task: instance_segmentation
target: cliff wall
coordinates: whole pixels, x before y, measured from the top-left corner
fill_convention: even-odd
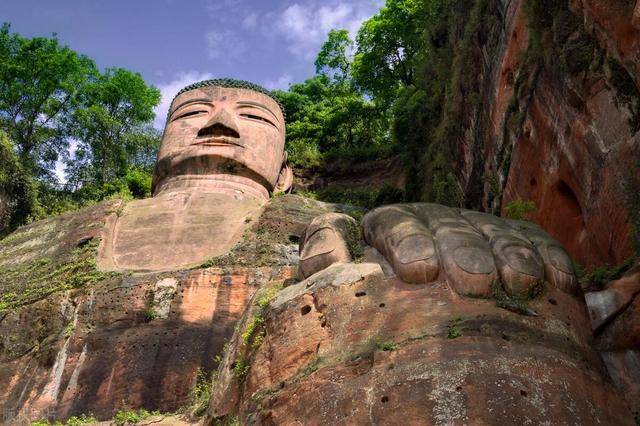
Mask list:
[[[505,2],[489,2],[482,15],[482,25],[476,26],[470,39],[473,77],[479,100],[467,96],[467,130],[456,142],[456,172],[469,204],[481,204],[485,210],[505,214],[507,205],[517,200],[532,200],[537,207],[532,219],[565,245],[577,262],[584,266],[620,263],[632,255],[632,225],[636,222],[632,191],[636,191],[640,114],[640,33],[637,22],[638,7],[633,2],[618,0],[591,0],[564,2],[551,2],[536,0],[517,0]],[[460,92],[466,86],[453,87]]]

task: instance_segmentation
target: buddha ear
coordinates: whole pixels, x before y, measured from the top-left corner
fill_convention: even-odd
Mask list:
[[[283,193],[288,193],[292,191],[294,177],[292,168],[288,161],[288,156],[286,150],[283,156],[283,160],[282,165],[278,179],[274,188],[274,193],[282,192]]]

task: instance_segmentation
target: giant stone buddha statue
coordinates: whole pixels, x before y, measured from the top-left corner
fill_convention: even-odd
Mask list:
[[[169,270],[201,264],[205,260],[225,253],[237,242],[247,224],[258,214],[273,192],[289,190],[292,183],[292,173],[284,150],[285,122],[281,106],[266,90],[247,82],[225,79],[204,81],[187,87],[180,91],[172,102],[160,148],[153,183],[153,198],[129,203],[114,222],[101,247],[100,265],[106,270]]]
[[[275,424],[359,424],[363,423],[430,424],[500,424],[577,423],[630,424],[631,416],[590,344],[591,330],[570,257],[558,243],[534,224],[509,221],[488,214],[423,203],[384,206],[367,213],[361,225],[347,215],[332,212],[312,219],[300,241],[299,282],[280,290],[268,304],[260,291],[248,305],[220,367],[207,422],[240,418],[242,423]],[[285,119],[281,106],[271,94],[258,86],[233,80],[209,80],[183,88],[171,104],[154,174],[153,198],[131,202],[111,222],[100,249],[100,267],[111,270],[156,271],[181,269],[228,252],[270,201],[271,194],[292,188],[292,173],[285,152]],[[357,259],[352,246],[362,230],[365,257]],[[257,305],[261,321],[255,321]]]

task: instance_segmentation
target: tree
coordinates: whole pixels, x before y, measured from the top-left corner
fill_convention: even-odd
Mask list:
[[[82,107],[75,110],[68,124],[71,133],[78,142],[74,157],[67,159],[67,173],[69,180],[77,187],[88,184],[100,185],[124,177],[131,166],[139,165],[143,168],[149,167],[150,158],[155,155],[159,139],[158,134],[146,125],[154,119],[154,108],[160,102],[160,92],[155,88],[147,85],[139,74],[120,68],[112,68],[107,70],[86,86],[82,101]]]
[[[31,217],[36,207],[37,202],[35,185],[27,172],[22,167],[15,153],[13,145],[5,133],[0,130],[0,236],[7,232],[24,223]]]
[[[392,102],[400,86],[411,86],[414,82],[414,71],[417,58],[424,44],[424,26],[426,17],[427,3],[439,3],[435,0],[428,1],[422,0],[387,0],[386,4],[376,15],[364,22],[357,35],[357,48],[352,67],[352,76],[358,87],[378,101],[388,105]]]
[[[332,29],[328,34],[328,39],[323,45],[315,61],[316,73],[326,76],[335,81],[342,82],[349,78],[351,66],[351,61],[349,57],[350,52],[353,48],[354,43],[349,36],[349,32],[343,29],[341,30]]]
[[[10,34],[10,25],[5,23],[0,29],[0,128],[6,132],[15,145],[23,168],[34,176],[41,178],[53,178],[51,173],[60,152],[65,152],[69,142],[62,122],[77,107],[78,97],[86,81],[97,72],[94,63],[89,58],[78,54],[65,46],[60,46],[56,37],[26,39],[15,33]]]

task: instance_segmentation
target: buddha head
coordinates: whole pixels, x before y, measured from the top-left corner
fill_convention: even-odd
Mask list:
[[[289,190],[292,183],[292,173],[287,161],[285,147],[285,118],[279,102],[265,89],[248,82],[228,79],[202,81],[182,89],[173,100],[169,111],[155,169],[153,189],[154,196],[169,189],[196,188],[268,198],[270,192]]]

